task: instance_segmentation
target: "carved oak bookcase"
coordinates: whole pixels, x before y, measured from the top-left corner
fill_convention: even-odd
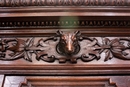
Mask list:
[[[130,0],[0,0],[0,87],[130,87]]]

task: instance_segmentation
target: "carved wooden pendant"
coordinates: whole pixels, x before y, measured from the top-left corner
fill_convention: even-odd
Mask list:
[[[43,37],[19,38],[21,37],[15,38],[0,38],[0,60],[8,61],[11,60],[15,60],[20,58],[24,58],[26,60],[31,62],[32,60],[32,54],[35,54],[37,60],[42,60],[48,62],[53,62],[56,60],[57,60],[61,63],[66,63],[64,62],[69,61],[72,63],[76,63],[78,59],[80,59],[85,62],[87,62],[91,61],[95,59],[98,60],[101,58],[101,54],[104,53],[106,54],[104,61],[106,61],[113,58],[116,58],[124,60],[130,60],[130,38],[128,37],[124,37],[120,38],[112,37],[89,37],[86,36],[81,34],[80,31],[73,32],[69,32],[57,31],[57,32],[56,36],[48,37]]]

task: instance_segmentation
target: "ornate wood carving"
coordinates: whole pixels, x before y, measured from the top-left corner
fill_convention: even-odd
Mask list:
[[[106,0],[10,0],[12,1],[8,0],[0,0],[0,6],[12,6],[10,7],[19,6],[128,6],[130,5],[128,0],[108,0],[110,1]]]
[[[24,82],[20,85],[25,87],[32,86],[34,83],[36,87],[38,85],[45,86],[42,82],[46,84],[50,82],[60,86],[59,82],[64,85],[67,85],[68,82],[70,87],[72,85],[77,86],[79,85],[84,86],[93,87],[93,83],[97,86],[116,87],[125,87],[130,86],[130,76],[129,78],[130,70],[130,66],[129,62],[130,56],[130,20],[130,1],[128,0],[0,0],[0,73],[3,80],[0,81],[3,87],[18,87],[20,84],[20,82]],[[61,31],[55,32],[61,28],[64,32]],[[71,63],[78,63],[76,64],[69,64]],[[26,82],[24,80],[26,75]],[[75,32],[71,31],[75,29]],[[59,64],[59,62],[65,64]],[[64,63],[68,61],[70,63]],[[52,77],[56,75],[58,77]],[[44,77],[48,76],[49,78]],[[74,76],[73,78],[70,76]],[[91,83],[90,85],[87,83]]]
[[[124,60],[130,60],[130,39],[129,37],[125,37],[119,38],[121,37],[115,38],[111,38],[103,37],[105,38],[93,37],[89,37],[80,34],[80,31],[76,31],[75,33],[71,32],[67,32],[57,31],[57,36],[38,38],[15,38],[1,38],[0,41],[0,60],[4,60],[6,61],[11,60],[15,60],[20,58],[24,58],[26,60],[31,62],[32,60],[32,53],[36,55],[36,59],[38,60],[42,60],[48,62],[54,62],[55,60],[59,60],[60,63],[64,63],[67,61],[69,61],[73,63],[76,63],[78,59],[80,59],[85,62],[88,62],[94,60],[94,59],[99,60],[101,56],[102,53],[105,52],[106,56],[105,55],[104,61],[108,61],[109,59],[116,58]],[[39,39],[36,43],[35,39]]]

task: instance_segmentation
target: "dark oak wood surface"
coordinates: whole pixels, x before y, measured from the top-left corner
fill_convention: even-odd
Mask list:
[[[0,3],[0,87],[82,87],[130,87],[130,62],[129,58],[130,54],[130,9],[129,10],[130,5],[129,0],[22,0],[11,0],[9,3],[9,0],[1,0]],[[65,46],[72,47],[71,51],[67,50]],[[79,31],[81,35],[76,35],[75,31]],[[71,42],[75,42],[76,44],[71,43],[71,45],[66,45]],[[57,34],[58,30],[64,33]],[[58,47],[57,44],[63,45]],[[62,37],[66,37],[63,40]],[[52,56],[46,56],[50,54]],[[78,45],[80,46],[78,49]],[[52,62],[51,57],[53,60]]]

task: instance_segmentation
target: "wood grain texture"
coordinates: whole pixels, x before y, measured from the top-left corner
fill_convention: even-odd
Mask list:
[[[4,81],[3,87],[30,87],[34,85],[39,87],[47,85],[56,86],[62,87],[63,85],[67,85],[71,87],[74,86],[79,86],[98,87],[96,86],[103,87],[130,87],[130,62],[127,60],[121,59],[125,56],[130,53],[130,45],[129,41],[130,33],[130,10],[129,8],[130,4],[130,0],[0,0],[0,52],[2,52],[0,56],[0,73],[2,78],[0,81],[2,84]],[[78,58],[77,64],[71,64],[71,62],[67,60],[67,62],[61,65],[57,59],[53,63],[49,63],[45,61],[39,60],[39,62],[36,58],[35,51],[40,51],[34,45],[39,42],[41,38],[45,39],[51,36],[55,37],[57,29],[66,32],[73,32],[79,30],[83,36],[92,37],[96,38],[96,40],[91,40],[88,42],[93,42],[93,44],[89,44],[89,46],[94,46],[90,48],[97,47],[94,43],[96,41],[106,45],[110,45],[101,49],[107,50],[99,55],[102,57],[98,61],[95,59],[89,62],[85,62]],[[17,57],[21,50],[27,56],[23,55]],[[84,53],[96,56],[90,52],[94,50],[90,50]],[[119,38],[124,38],[124,37],[128,39],[125,43]],[[107,37],[107,39],[103,40],[101,37]],[[28,55],[28,50],[33,55]],[[54,54],[54,50],[48,53]],[[35,38],[34,43],[31,38]],[[89,48],[85,45],[85,50]],[[69,52],[64,50],[65,54]],[[113,50],[117,50],[113,54]],[[21,43],[25,46],[20,46]],[[59,53],[63,54],[64,53],[60,51]],[[124,57],[128,60],[130,58]],[[46,42],[43,39],[42,42]],[[12,59],[16,57],[16,60]],[[8,61],[2,61],[8,59]],[[30,45],[30,40],[31,42],[31,48]],[[68,40],[73,40],[72,38]],[[123,55],[122,57],[119,53]],[[53,46],[49,45],[48,47]],[[41,47],[45,47],[45,45]]]
[[[22,75],[20,74],[25,75],[56,75],[54,76],[63,75],[114,75],[112,74],[117,75],[129,75],[130,73],[130,66],[128,65],[123,64],[123,65],[118,64],[118,65],[113,64],[107,65],[91,64],[93,65],[75,65],[69,64],[61,65],[57,64],[59,65],[22,65],[24,66],[16,65],[18,66],[14,65],[9,65],[9,64],[7,65],[0,65],[1,71],[0,69],[0,73],[2,73],[12,75]]]
[[[130,9],[127,7],[117,7],[116,9],[113,7],[96,7],[98,8],[91,7],[87,8],[79,7],[73,7],[75,8],[67,7],[68,8],[61,7],[57,8],[59,7],[54,8],[50,7],[42,8],[44,7],[36,7],[38,8],[32,7],[33,8],[25,7],[21,7],[17,8],[0,8],[0,13],[1,11],[0,17],[30,17],[35,16],[33,17],[49,16],[47,17],[52,16],[94,16],[92,17],[97,16],[114,16],[112,17],[119,16],[130,16]]]
[[[130,76],[56,76],[58,77],[52,76],[6,76],[5,82],[3,87],[11,87],[9,86],[18,87],[34,87],[32,86],[41,87],[61,87],[66,86],[64,87],[68,86],[73,87],[73,86],[78,87],[82,87],[80,86],[87,87],[130,87],[129,82]]]
[[[94,86],[99,87],[117,87],[115,83],[111,83],[109,78],[93,78],[77,77],[41,77],[43,78],[36,77],[32,78],[34,77],[30,78],[32,77],[28,78],[27,77],[24,83],[21,83],[20,87],[28,86],[26,87],[33,86],[31,87],[35,86],[38,87],[36,86],[43,87],[53,87],[51,86],[56,87],[56,86],[58,87],[67,86],[74,87],[72,86],[77,87],[81,87],[79,86],[86,87],[96,87]]]

